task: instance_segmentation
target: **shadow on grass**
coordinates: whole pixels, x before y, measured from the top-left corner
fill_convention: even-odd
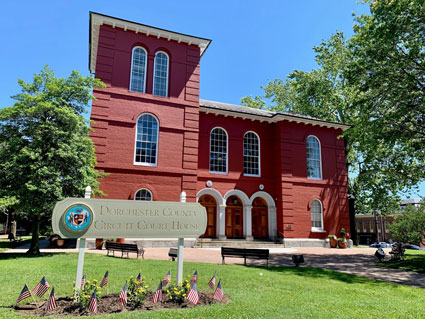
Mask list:
[[[420,273],[425,273],[425,255],[406,255],[406,259],[405,260],[395,261],[390,260],[382,262],[383,263],[377,263],[377,266],[388,268],[405,270],[412,271]]]
[[[58,253],[42,253],[38,255],[29,255],[25,253],[0,253],[0,260],[19,259],[25,259],[34,258],[34,259],[47,257],[51,257],[55,255],[58,255]]]

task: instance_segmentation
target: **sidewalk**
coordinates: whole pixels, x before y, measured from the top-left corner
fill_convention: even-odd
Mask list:
[[[375,248],[361,248],[341,249],[319,248],[271,248],[270,253],[269,266],[285,266],[294,267],[291,258],[293,254],[304,254],[305,263],[301,265],[310,267],[323,268],[385,281],[418,287],[425,288],[425,274],[420,274],[415,272],[392,269],[376,266]],[[222,260],[221,255],[220,248],[184,248],[184,260],[190,262],[200,262],[221,264]],[[169,260],[168,253],[169,248],[145,248],[145,259],[162,260]],[[78,252],[78,249],[41,249],[42,252],[60,253],[65,252]],[[243,265],[243,259],[239,258],[225,258],[226,264],[239,264]],[[247,265],[264,266],[265,260],[248,260]],[[3,253],[24,253],[27,249],[10,249]],[[87,250],[86,253],[93,253],[106,254],[106,250]],[[135,258],[134,254],[130,254],[131,258]],[[384,249],[388,255],[389,249]]]

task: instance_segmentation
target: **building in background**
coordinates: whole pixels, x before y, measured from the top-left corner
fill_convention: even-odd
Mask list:
[[[389,230],[389,225],[393,222],[395,217],[403,213],[403,207],[410,205],[418,206],[421,200],[419,198],[403,200],[400,205],[400,209],[398,212],[384,216],[382,215],[374,215],[373,213],[363,214],[356,214],[356,226],[357,232],[359,239],[359,244],[364,245],[369,245],[377,241],[380,242],[392,242],[393,239],[390,231]]]
[[[341,228],[350,229],[349,224],[344,142],[340,136],[348,126],[293,113],[278,113],[199,99],[200,73],[200,61],[211,42],[207,39],[179,33],[95,13],[90,13],[90,42],[89,67],[92,73],[106,84],[106,88],[95,88],[91,116],[93,130],[91,137],[96,147],[97,169],[109,174],[101,183],[101,188],[111,199],[178,201],[181,191],[186,192],[188,201],[201,203],[207,209],[208,225],[204,237],[215,239],[275,240],[283,238],[287,245],[323,246],[328,234],[338,234]]]

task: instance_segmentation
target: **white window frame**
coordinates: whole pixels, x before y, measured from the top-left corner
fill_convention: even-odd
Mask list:
[[[209,143],[209,158],[208,156],[209,164],[209,169],[210,173],[215,174],[227,175],[228,173],[228,169],[229,151],[229,142],[228,144],[229,137],[227,131],[223,128],[218,126],[213,128],[212,128],[210,132]],[[226,136],[226,170],[225,172],[213,171],[211,169],[211,140],[212,132],[216,129],[221,129],[225,132]]]
[[[169,70],[170,58],[168,54],[166,52],[162,51],[158,51],[155,53],[154,64],[153,80],[152,93],[153,95],[163,97],[168,97],[168,92],[169,74]],[[166,86],[166,92],[165,96],[155,94],[155,81],[156,65],[156,61],[157,55],[160,53],[162,53],[166,55],[167,57],[167,67]]]
[[[320,200],[315,198],[316,199],[311,200],[310,205],[310,223],[312,220],[312,207],[313,207],[312,203],[315,201],[316,201],[320,204],[321,212],[321,227],[315,227],[311,226],[311,231],[314,232],[325,232],[324,228],[323,219],[323,204]]]
[[[319,178],[315,177],[309,177],[308,174],[308,165],[307,168],[307,178],[313,180],[323,180],[322,165],[321,145],[320,139],[317,136],[311,135],[309,135],[306,139],[306,144],[305,142],[306,147],[306,151],[307,149],[307,140],[311,137],[315,138],[317,141],[319,145],[319,149],[320,163],[319,167],[320,169],[320,176]],[[306,165],[308,162],[307,151],[306,152]]]
[[[146,86],[147,70],[147,66],[148,54],[146,49],[140,46],[137,46],[132,49],[131,62],[130,77],[130,81],[129,90],[133,92],[142,93],[146,93]],[[145,53],[146,59],[145,57],[145,61],[144,70],[145,68],[144,77],[144,83],[143,92],[133,90],[132,86],[133,74],[133,61],[134,51],[137,49],[142,49]]]
[[[258,134],[256,132],[252,131],[248,131],[244,134],[243,139],[243,155],[244,157],[245,146],[245,142],[244,144],[245,137],[248,133],[252,133],[257,137],[258,143],[258,174],[243,174],[244,176],[253,177],[261,177],[261,151],[260,138]],[[243,172],[245,169],[245,167],[243,167]],[[243,161],[243,166],[244,164],[244,159]]]
[[[145,188],[141,188],[137,190],[134,194],[134,200],[138,200],[136,198],[136,194],[140,191],[146,190],[144,191],[146,191],[150,194],[151,198],[150,202],[151,201],[153,201],[153,195],[151,191],[149,189]]]
[[[156,167],[158,162],[159,152],[159,133],[160,123],[157,117],[151,113],[147,112],[140,114],[137,118],[135,128],[135,136],[133,162],[134,165],[147,166]],[[150,163],[136,162],[137,141],[138,123],[139,119],[144,115],[150,115],[157,121],[157,125],[156,146],[156,150],[155,163]]]

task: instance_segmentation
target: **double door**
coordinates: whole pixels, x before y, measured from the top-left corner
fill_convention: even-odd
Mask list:
[[[226,207],[226,237],[229,238],[243,238],[243,207]]]

